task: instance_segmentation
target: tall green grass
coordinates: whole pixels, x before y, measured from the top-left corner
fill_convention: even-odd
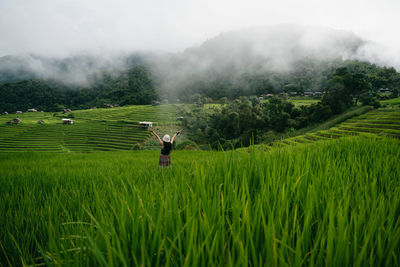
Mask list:
[[[303,265],[352,266],[400,266],[400,183],[399,142],[391,139],[344,138],[293,147],[276,148],[266,151],[251,149],[246,152],[201,152],[177,151],[172,154],[172,170],[157,170],[158,152],[146,151],[95,153],[91,154],[61,154],[25,153],[0,154],[0,260],[4,265],[37,264],[72,266],[134,266],[138,265],[199,266],[225,265],[232,266],[299,266]]]
[[[399,105],[400,103],[400,97],[396,97],[398,98],[395,98],[387,100],[379,101],[383,104],[395,105]]]

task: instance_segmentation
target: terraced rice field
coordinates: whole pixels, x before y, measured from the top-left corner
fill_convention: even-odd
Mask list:
[[[86,152],[120,150],[132,150],[137,143],[141,143],[151,135],[147,130],[140,128],[138,123],[141,121],[151,121],[156,125],[165,125],[178,123],[176,119],[178,113],[176,105],[164,105],[162,106],[135,106],[105,109],[80,110],[72,112],[74,123],[73,125],[63,125],[60,118],[68,117],[68,114],[41,112],[17,114],[12,114],[0,116],[0,152],[38,151],[53,152]],[[6,125],[6,122],[18,117],[23,121],[17,125]],[[38,124],[38,120],[43,120],[45,124]]]
[[[373,110],[367,113],[345,121],[327,130],[319,131],[278,141],[273,144],[276,145],[295,145],[299,143],[309,143],[321,140],[335,139],[350,135],[371,134],[381,136],[385,136],[400,139],[400,108],[394,107],[393,106],[388,108],[381,108]]]
[[[104,108],[74,111],[76,117],[93,120],[118,121],[122,120],[130,122],[150,121],[154,122],[158,125],[176,123],[177,121],[178,112],[177,109],[179,105],[163,105],[157,106],[143,105],[138,106],[134,106],[122,107],[110,109],[104,109]]]
[[[41,125],[27,124],[5,126],[1,125],[0,128],[1,133],[0,138],[0,152],[36,151],[57,152],[84,152],[118,150],[131,150],[135,144],[144,140],[149,136],[149,132],[140,128],[135,124],[81,121],[81,122],[74,125],[48,124]]]

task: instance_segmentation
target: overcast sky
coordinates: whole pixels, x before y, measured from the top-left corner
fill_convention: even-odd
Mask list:
[[[253,26],[289,23],[324,26],[351,31],[364,38],[378,42],[389,47],[389,51],[399,51],[400,43],[400,0],[234,0],[201,0],[197,1],[183,0],[45,0],[0,0],[0,56],[31,52],[51,56],[67,56],[73,53],[89,51],[132,51],[139,50],[180,51],[190,46],[199,44],[223,31],[233,30]]]

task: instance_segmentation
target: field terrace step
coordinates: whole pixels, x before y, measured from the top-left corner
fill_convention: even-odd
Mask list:
[[[343,136],[336,133],[324,131],[320,131],[313,134],[315,135],[328,138],[336,138],[334,139],[339,138]]]
[[[91,146],[109,146],[121,148],[125,149],[133,146],[136,143],[126,143],[124,144],[120,143],[104,142],[98,141],[100,142],[95,142],[89,141],[87,144]]]
[[[85,136],[95,138],[112,138],[116,139],[133,138],[146,138],[149,136],[137,135],[122,135],[102,133],[89,133]]]
[[[57,144],[36,144],[18,143],[2,143],[0,146],[1,147],[7,147],[5,146],[12,147],[58,147],[61,145]]]
[[[358,123],[375,124],[379,124],[384,125],[389,124],[387,125],[393,124],[398,125],[400,124],[400,120],[372,120],[368,119],[360,120],[355,119],[353,120],[347,120],[346,123]]]
[[[397,110],[397,112],[393,112],[379,113],[371,113],[369,112],[359,116],[361,117],[359,118],[368,118],[366,117],[375,118],[396,118],[400,117],[400,115]]]
[[[337,128],[332,128],[331,127],[330,132],[335,133],[342,135],[348,135],[355,136],[360,134],[359,132],[355,131],[348,130],[344,130]]]
[[[294,140],[288,139],[284,139],[278,142],[282,143],[284,145],[296,145],[296,142],[292,141]]]
[[[20,151],[62,151],[62,149],[60,147],[56,148],[37,147],[0,147],[0,150],[4,150],[11,149],[17,151],[17,150]]]
[[[50,144],[48,145],[55,144],[59,144],[61,140],[53,140],[47,141],[46,139],[42,140],[37,140],[39,139],[34,140],[28,139],[16,139],[10,138],[12,139],[6,139],[0,140],[0,145],[3,143],[16,143],[33,144]]]
[[[365,128],[380,128],[389,129],[400,130],[400,125],[392,124],[380,124],[362,123],[348,123],[347,122],[340,124],[343,126],[347,126]]]
[[[150,135],[137,134],[133,133],[129,134],[120,133],[116,133],[98,132],[91,132],[86,134],[87,136],[98,137],[102,137],[106,136],[112,138],[122,138],[126,137],[128,138],[137,137],[141,137],[145,138],[149,136]]]
[[[313,141],[304,137],[302,134],[301,136],[299,136],[292,138],[293,141],[297,143],[312,143]]]
[[[0,150],[6,150],[23,151],[61,151],[64,149],[60,148],[41,148],[23,147],[0,147]]]
[[[278,141],[271,143],[268,145],[272,147],[276,147],[280,148],[285,147],[289,145],[292,145],[292,144],[284,143],[281,141]],[[293,144],[293,146],[294,145],[296,144]]]
[[[111,147],[99,146],[91,148],[94,150],[92,151],[114,151],[127,150],[125,149],[115,148]]]
[[[329,140],[332,138],[328,137],[315,134],[318,132],[313,132],[315,133],[307,134],[313,137],[317,138],[321,140]]]
[[[26,136],[28,137],[22,136],[18,136],[20,137],[8,137],[0,138],[1,141],[29,141],[36,142],[34,141],[43,142],[58,142],[63,139],[59,138],[61,139],[49,139],[47,136],[42,138],[36,137],[32,137]]]
[[[395,133],[400,132],[400,129],[397,127],[387,127],[380,125],[361,125],[347,124],[343,124],[343,123],[338,126],[339,129],[344,128],[350,128],[356,131],[364,129],[371,129],[381,131],[385,131]]]
[[[50,153],[65,153],[65,150],[24,150],[8,149],[10,150],[4,149],[0,149],[0,153],[16,153],[29,152],[33,152]]]
[[[307,139],[311,141],[314,141],[327,140],[328,138],[320,136],[318,136],[311,134],[307,134],[303,136],[306,140]]]
[[[127,144],[136,143],[144,140],[140,138],[132,139],[119,139],[101,138],[93,138],[89,137],[88,139],[88,143],[91,142],[109,142],[116,143]]]
[[[376,133],[378,134],[385,133],[393,135],[400,135],[400,130],[389,129],[381,128],[372,128],[356,127],[344,126],[340,126],[339,129],[341,129],[346,130],[346,129],[354,131],[363,132]]]
[[[124,144],[120,143],[106,142],[92,142],[90,141],[86,143],[88,144],[86,145],[91,146],[106,146],[110,146],[122,148],[127,148],[131,147],[136,143],[130,143]]]

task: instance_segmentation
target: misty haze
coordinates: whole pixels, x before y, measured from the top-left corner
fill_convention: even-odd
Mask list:
[[[51,57],[33,54],[11,55],[0,58],[0,83],[34,78],[45,80],[56,81],[68,87],[75,88],[92,88],[96,81],[106,75],[117,76],[125,70],[138,65],[146,65],[158,81],[157,89],[162,96],[175,95],[197,82],[212,82],[222,77],[230,79],[235,84],[242,74],[255,75],[268,75],[272,73],[280,74],[298,71],[302,67],[300,63],[306,61],[317,65],[326,62],[342,61],[351,59],[365,61],[377,64],[381,66],[391,66],[386,58],[374,56],[383,48],[348,31],[341,31],[323,27],[309,27],[289,24],[272,26],[245,28],[246,29],[224,32],[209,39],[198,46],[192,46],[179,53],[149,52],[121,53],[116,51],[100,53],[81,53],[67,58]],[[311,84],[311,89],[322,90],[317,84]]]

